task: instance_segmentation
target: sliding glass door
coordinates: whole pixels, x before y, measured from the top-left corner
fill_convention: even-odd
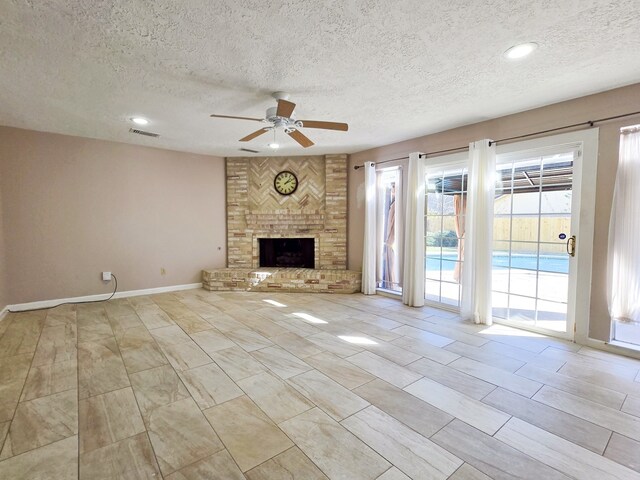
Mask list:
[[[491,301],[493,321],[566,338],[586,339],[589,313],[591,264],[593,241],[594,194],[598,133],[596,129],[498,146],[495,176],[492,258],[491,271],[486,272],[492,283]],[[466,290],[462,284],[464,268],[474,268],[465,263],[465,226],[468,186],[473,179],[468,176],[468,156],[467,152],[436,158],[429,158],[426,167],[425,228],[425,300],[432,305],[458,310]]]

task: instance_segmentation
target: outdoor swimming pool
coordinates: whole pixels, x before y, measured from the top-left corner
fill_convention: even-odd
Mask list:
[[[569,259],[567,255],[563,254],[543,254],[539,256],[532,254],[524,254],[512,253],[510,257],[508,252],[493,252],[493,268],[511,268],[546,271],[548,272],[568,274],[569,264]],[[433,254],[427,254],[426,267],[427,271],[434,270],[453,271],[457,258],[456,253],[444,253],[442,256]]]

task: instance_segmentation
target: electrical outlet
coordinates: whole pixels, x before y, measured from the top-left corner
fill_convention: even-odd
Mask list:
[[[166,271],[165,268],[161,267],[160,271],[161,275],[166,275]]]
[[[105,281],[111,281],[112,277],[112,276],[111,272],[102,272],[102,280]]]

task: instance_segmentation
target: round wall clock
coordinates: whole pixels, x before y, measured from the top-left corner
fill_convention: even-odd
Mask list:
[[[298,180],[295,174],[289,171],[281,171],[275,176],[274,181],[274,187],[277,192],[282,195],[290,195],[296,191],[298,184]]]

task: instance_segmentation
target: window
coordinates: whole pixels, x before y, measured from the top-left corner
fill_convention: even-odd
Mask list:
[[[376,288],[397,292],[402,292],[402,257],[401,253],[402,239],[402,171],[400,167],[394,167],[378,170],[377,175],[377,247]]]
[[[609,307],[613,326],[612,337],[616,341],[640,346],[640,249],[637,236],[640,228],[640,125],[621,129],[620,152],[610,223],[608,256],[609,292]]]
[[[425,227],[425,247],[426,251],[425,270],[425,299],[432,303],[459,308],[461,300],[461,280],[464,257],[464,240],[467,191],[467,169],[463,167],[452,167],[442,168],[432,167],[427,170],[426,182]]]

